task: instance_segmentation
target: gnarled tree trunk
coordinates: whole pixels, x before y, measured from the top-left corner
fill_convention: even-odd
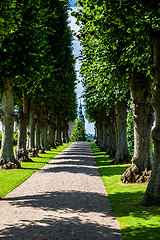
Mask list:
[[[120,101],[122,102],[118,102],[115,107],[116,115],[117,139],[117,146],[116,153],[115,157],[114,164],[124,163],[128,163],[129,162],[131,158],[129,153],[127,141],[127,118],[126,105],[124,101]]]
[[[154,158],[151,176],[145,193],[141,201],[140,200],[140,205],[146,206],[159,205],[160,203],[160,31],[159,33],[155,33],[152,40],[153,46],[153,56],[154,72],[153,76],[154,80],[154,85],[152,95],[152,102],[156,117],[156,125],[152,132],[152,136],[154,144]]]
[[[134,127],[134,155],[131,161],[132,163],[131,167],[127,169],[121,178],[122,182],[125,183],[143,182],[148,181],[149,177],[149,173],[148,172],[151,168],[152,151],[151,144],[151,130],[153,123],[154,118],[153,117],[153,110],[148,100],[149,96],[148,85],[148,80],[140,73],[135,72],[132,77],[131,86],[131,107],[133,119]]]
[[[28,153],[26,148],[27,134],[28,116],[28,98],[26,97],[25,96],[24,100],[20,100],[18,106],[18,138],[17,147],[15,151],[15,156],[17,161],[21,162],[25,162],[32,161],[28,156]]]
[[[13,139],[14,119],[14,113],[13,94],[13,88],[12,81],[10,78],[6,78],[3,82],[2,99],[2,124],[2,141],[1,148],[0,163],[0,167],[4,169],[20,168],[20,163],[17,161],[16,160],[13,153]]]

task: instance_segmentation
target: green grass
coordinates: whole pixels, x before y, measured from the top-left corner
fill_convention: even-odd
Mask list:
[[[152,240],[160,240],[160,207],[151,207],[147,208],[141,207],[137,207],[136,205],[142,197],[146,189],[147,184],[122,184],[120,180],[121,175],[126,169],[130,165],[126,164],[120,165],[110,165],[110,161],[114,160],[106,156],[104,152],[100,152],[99,148],[97,147],[95,143],[91,143],[92,148],[94,152],[99,170],[101,176],[104,184],[107,191],[108,195],[114,214],[118,221],[119,221],[123,236],[125,240],[141,240],[145,239]]]
[[[6,170],[0,170],[0,198],[4,197],[4,196],[22,183],[34,173],[38,170],[44,166],[59,153],[71,144],[72,143],[64,143],[63,146],[60,146],[56,148],[58,149],[53,149],[50,151],[46,151],[46,153],[44,154],[39,154],[40,157],[38,158],[32,158],[33,162],[27,162],[21,163],[21,167],[20,169]]]

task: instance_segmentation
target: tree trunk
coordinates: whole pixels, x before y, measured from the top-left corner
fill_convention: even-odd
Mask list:
[[[57,129],[56,134],[56,144],[59,145],[63,145],[62,140],[62,131],[61,122],[59,118],[57,118],[56,125],[56,131]]]
[[[13,138],[14,118],[14,113],[13,94],[13,89],[12,80],[8,78],[6,78],[3,82],[3,86],[4,86],[2,94],[2,141],[1,148],[0,163],[0,167],[4,169],[20,168],[20,163],[14,158],[13,149]]]
[[[28,156],[28,153],[26,147],[27,134],[28,116],[28,99],[26,96],[24,100],[20,100],[18,106],[18,138],[17,147],[15,151],[15,156],[17,161],[21,162],[25,162],[32,161]]]
[[[69,127],[68,123],[66,121],[64,129],[64,135],[65,143],[68,143],[69,141],[68,131]]]
[[[109,133],[109,153],[110,157],[115,158],[116,151],[117,147],[116,134],[116,124],[115,113],[113,112],[111,112],[110,117]]]
[[[103,116],[102,127],[102,135],[103,133],[102,138],[102,145],[101,149],[102,151],[106,151],[108,154],[108,148],[109,144],[107,143],[109,143],[108,134],[107,129],[108,131],[107,127],[108,129],[108,123],[107,125],[108,121],[107,123],[107,117],[105,116]]]
[[[47,123],[45,123],[44,128],[44,147],[48,150],[50,150],[49,142],[48,137],[48,127]]]
[[[105,134],[103,131],[103,135],[104,146],[104,150],[105,150],[107,155],[111,154],[110,153],[110,142],[109,144],[110,140],[109,135],[110,121],[110,116],[106,116],[105,118],[103,130],[104,132],[105,130]]]
[[[60,128],[57,128],[57,144],[63,145],[62,141],[61,130]]]
[[[133,119],[134,127],[134,155],[131,161],[132,163],[131,167],[127,169],[121,178],[122,182],[125,183],[143,182],[148,181],[149,177],[149,173],[148,172],[151,168],[152,151],[151,144],[151,130],[153,123],[154,118],[153,117],[153,110],[148,100],[149,96],[148,85],[148,80],[140,73],[134,72],[131,83],[131,107]]]
[[[97,141],[97,126],[95,121],[95,141]]]
[[[55,135],[54,126],[53,125],[55,124],[49,124],[48,129],[48,135],[49,147],[53,149],[57,148],[56,147],[55,142]]]
[[[145,206],[160,205],[160,33],[154,35],[152,40],[153,46],[153,58],[154,72],[153,76],[154,80],[154,85],[152,93],[152,102],[156,117],[156,125],[152,132],[152,136],[154,144],[154,158],[151,176],[145,193],[143,197],[140,202],[140,206],[141,205]]]
[[[40,130],[40,126],[41,126],[39,121],[37,120],[35,124],[35,147],[38,152],[41,150],[40,139],[40,135],[41,131]]]
[[[31,157],[37,157],[38,155],[38,154],[35,148],[35,106],[36,108],[35,103],[32,102],[34,101],[31,101],[30,106],[29,118],[28,133],[27,131],[28,135],[27,142],[28,140],[27,146],[28,156]]]
[[[53,141],[56,149],[56,128],[54,123],[53,132]]]
[[[131,158],[129,153],[127,141],[127,126],[126,119],[127,121],[126,105],[124,101],[120,102],[118,102],[115,107],[116,115],[117,134],[117,145],[116,154],[114,162],[114,164],[124,163],[128,163],[129,162]]]
[[[63,127],[62,136],[62,142],[65,143],[66,143],[65,136],[65,131]]]
[[[102,150],[103,146],[103,131],[101,118],[100,116],[97,120],[97,142],[100,149]]]
[[[44,153],[45,153],[46,148],[45,150],[44,139],[44,131],[45,131],[43,122],[42,121],[40,127],[41,125],[40,129],[41,127],[40,134],[40,143],[41,149],[40,147],[39,153],[43,154]]]

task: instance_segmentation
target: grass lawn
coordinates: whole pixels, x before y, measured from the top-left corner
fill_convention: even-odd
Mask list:
[[[60,146],[56,148],[58,149],[53,149],[50,151],[46,151],[46,153],[44,154],[39,154],[40,157],[38,158],[32,158],[33,162],[27,162],[21,163],[21,167],[20,169],[6,170],[0,170],[0,198],[4,197],[4,196],[22,183],[34,173],[45,165],[59,153],[71,144],[72,143],[64,143],[63,146]]]
[[[125,240],[141,240],[145,239],[152,240],[160,240],[160,207],[151,207],[147,208],[141,207],[137,207],[136,205],[142,197],[146,189],[147,184],[122,184],[120,180],[121,175],[126,169],[130,165],[126,164],[120,165],[110,165],[110,161],[114,160],[105,155],[105,152],[100,152],[99,148],[97,147],[95,143],[91,143],[92,148],[94,152],[99,171],[107,191],[108,195],[114,214],[118,221],[119,221],[123,236]]]

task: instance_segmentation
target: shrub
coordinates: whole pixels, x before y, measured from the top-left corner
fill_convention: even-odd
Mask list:
[[[87,137],[81,121],[79,118],[77,121],[76,119],[75,125],[73,130],[72,135],[70,139],[72,141],[87,141]]]
[[[18,137],[18,131],[14,131],[14,135],[13,144],[14,146],[17,145]]]

